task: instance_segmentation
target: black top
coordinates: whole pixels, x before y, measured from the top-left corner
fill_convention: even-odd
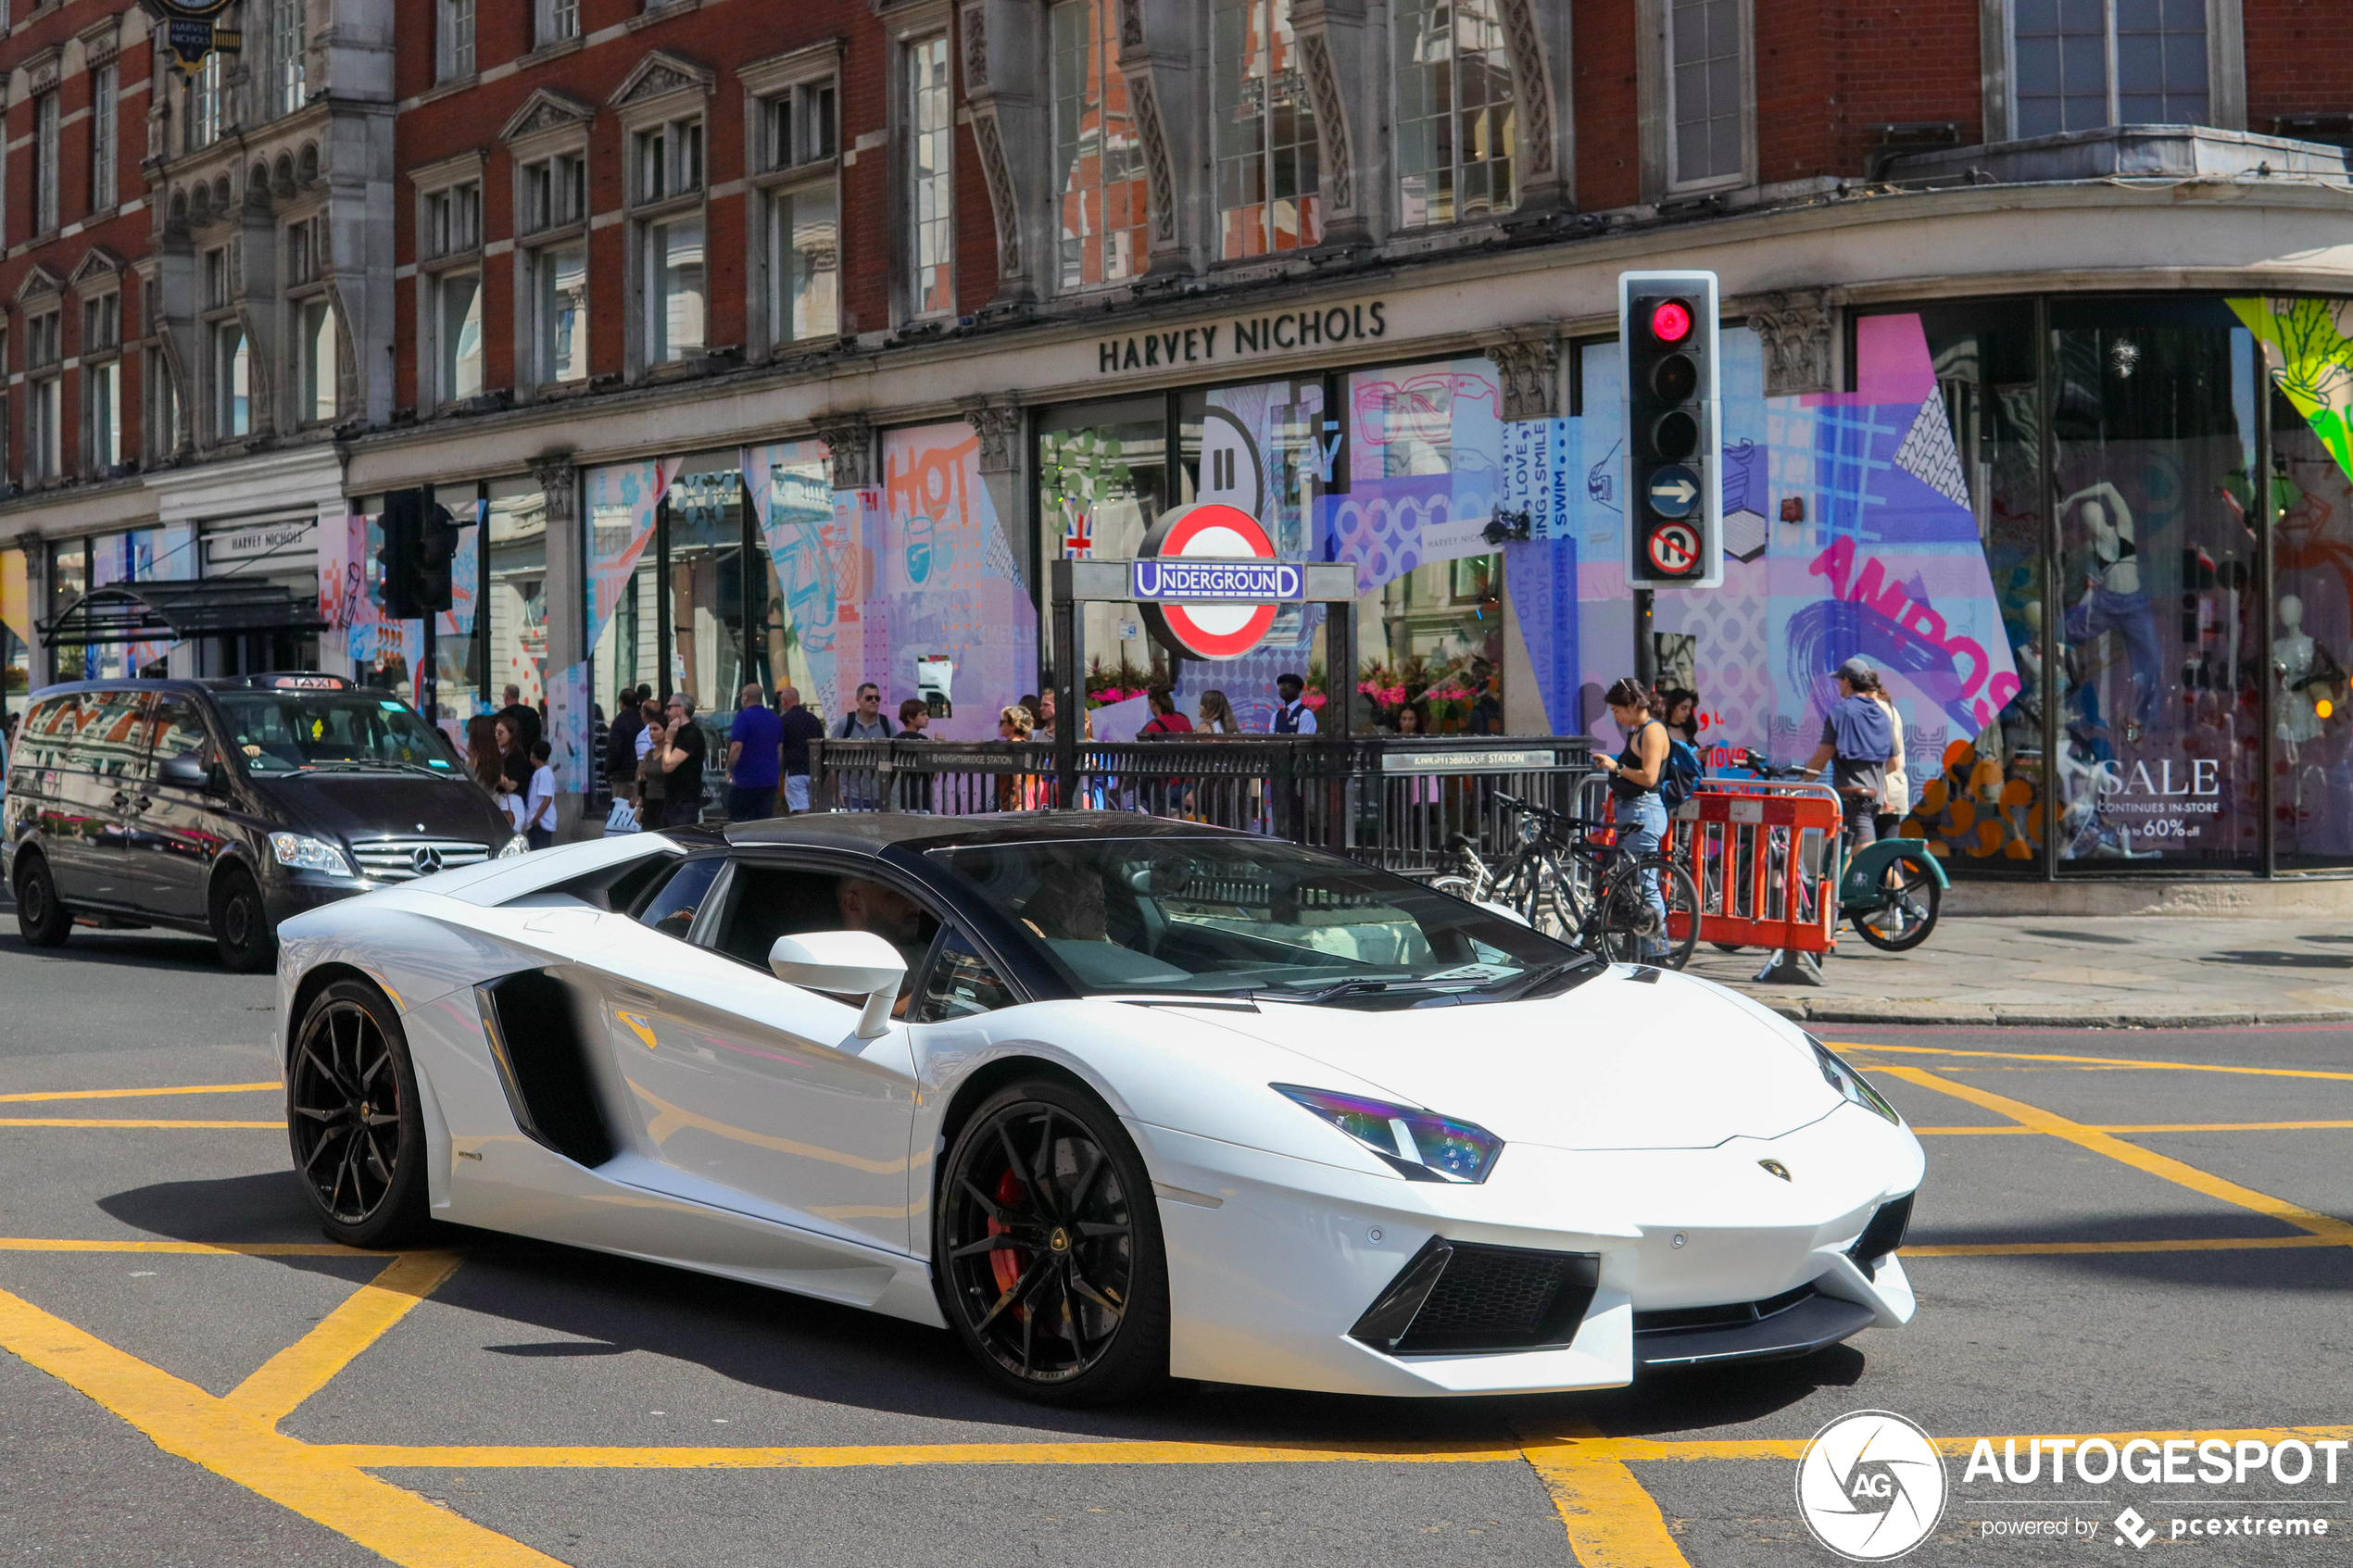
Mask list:
[[[1659,790],[1656,782],[1648,786],[1638,785],[1624,778],[1622,772],[1612,774],[1610,785],[1614,797],[1621,802],[1634,802],[1646,796],[1655,796]],[[1642,766],[1641,741],[1647,729],[1662,721],[1649,718],[1628,739],[1626,748],[1618,757],[1620,770]]]
[[[707,741],[700,725],[690,720],[673,728],[670,743],[672,747],[685,754],[685,759],[666,773],[666,795],[671,800],[697,800],[702,796],[702,778],[707,750]]]
[[[781,714],[783,772],[788,776],[808,776],[812,771],[808,741],[824,737],[824,722],[813,710],[802,703]]]
[[[609,729],[606,759],[606,772],[609,780],[626,780],[634,776],[636,763],[635,741],[646,726],[642,711],[633,704],[617,715]]]

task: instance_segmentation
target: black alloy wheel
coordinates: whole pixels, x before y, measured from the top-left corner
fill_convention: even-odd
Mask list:
[[[222,965],[233,972],[261,972],[274,964],[276,947],[274,929],[270,923],[259,888],[249,872],[239,868],[225,871],[216,882],[211,901],[211,926]]]
[[[1927,863],[1925,850],[1907,852],[1891,861],[1881,879],[1881,891],[1885,902],[1878,909],[1856,916],[1853,922],[1859,935],[1869,944],[1887,952],[1903,952],[1917,947],[1932,932],[1939,914],[1942,888]]]
[[[288,1126],[294,1164],[326,1234],[350,1246],[380,1246],[409,1237],[423,1230],[427,1217],[424,1140],[413,1071],[396,1014],[380,991],[356,980],[331,985],[313,1003],[301,1023],[288,1072]]]
[[[1021,1397],[1055,1405],[1095,1404],[1134,1397],[1165,1379],[1168,1361],[1168,1304],[1165,1265],[1155,1198],[1139,1157],[1106,1106],[1076,1087],[1043,1079],[1017,1084],[989,1098],[963,1126],[947,1161],[935,1213],[934,1269],[945,1314],[996,1383]]]
[[[54,947],[63,945],[71,932],[72,916],[59,899],[51,872],[41,855],[21,856],[16,878],[15,898],[19,934],[32,947]]]

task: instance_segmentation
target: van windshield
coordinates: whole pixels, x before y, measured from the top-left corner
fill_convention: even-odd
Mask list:
[[[366,767],[416,768],[455,773],[458,770],[442,737],[406,704],[357,694],[283,691],[218,693],[217,701],[231,734],[231,743],[249,772],[258,775],[283,774],[309,768]]]

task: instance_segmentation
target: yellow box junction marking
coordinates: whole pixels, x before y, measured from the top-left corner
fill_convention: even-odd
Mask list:
[[[258,1083],[124,1089],[100,1089],[0,1094],[0,1103],[16,1103],[73,1099],[137,1098],[153,1097],[274,1091],[283,1087],[280,1082],[273,1080]]]
[[[355,1248],[331,1243],[204,1243],[184,1241],[0,1237],[0,1251],[49,1252],[84,1252],[244,1256],[323,1256],[328,1257],[392,1256],[386,1252]]]
[[[1843,1052],[1927,1054],[2099,1068],[2208,1073],[2227,1074],[2353,1081],[2353,1073],[2317,1070],[2259,1067],[2051,1054],[2004,1052],[1853,1042],[1833,1043],[1831,1048]]]
[[[460,1254],[449,1250],[398,1255],[377,1276],[335,1308],[299,1341],[278,1353],[222,1399],[224,1404],[273,1426],[320,1389],[453,1273],[463,1261]]]
[[[2203,1132],[2232,1132],[2353,1129],[2353,1120],[2235,1123],[2087,1124],[2088,1130],[2115,1135],[2150,1135]],[[2043,1129],[2022,1125],[1993,1126],[1913,1126],[1917,1135],[2040,1135]],[[1884,1067],[1875,1067],[1873,1071],[1885,1071]]]
[[[170,1129],[265,1129],[284,1131],[286,1123],[282,1121],[93,1119],[47,1118],[0,1118],[0,1127],[150,1128]]]
[[[2353,1224],[2221,1178],[2185,1163],[2021,1101],[1910,1066],[1890,1064],[1877,1071],[1939,1091],[2005,1116],[2028,1126],[2219,1200],[2258,1212],[2336,1245],[2353,1246]]]
[[[70,1386],[141,1431],[165,1452],[185,1459],[346,1537],[405,1568],[561,1568],[558,1561],[275,1431],[267,1424],[6,1292],[0,1292],[0,1347]]]

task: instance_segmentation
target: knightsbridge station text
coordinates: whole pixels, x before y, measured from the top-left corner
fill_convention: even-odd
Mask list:
[[[1378,301],[1237,319],[1226,322],[1101,340],[1098,345],[1098,373],[1206,362],[1245,355],[1381,339],[1386,333],[1385,301]]]

